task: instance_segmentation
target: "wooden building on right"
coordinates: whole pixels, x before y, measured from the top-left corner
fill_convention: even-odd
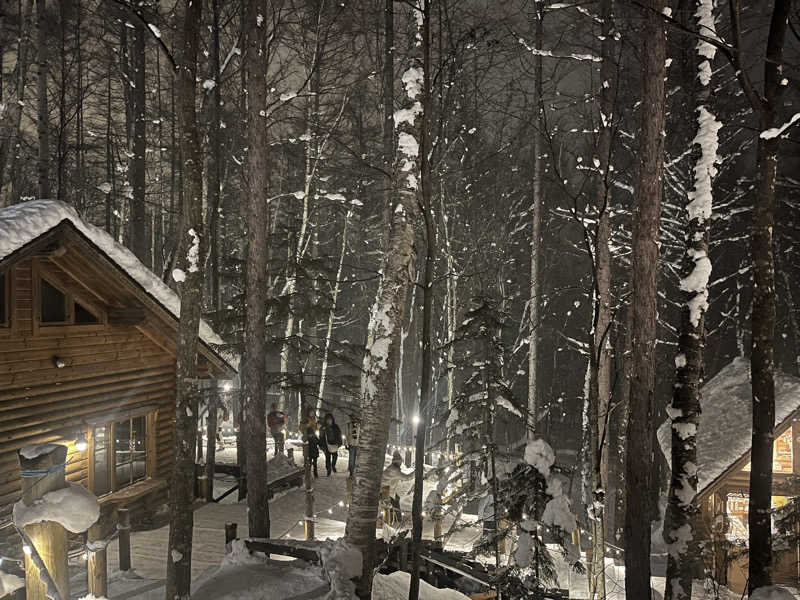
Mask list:
[[[749,359],[737,356],[702,387],[701,414],[697,440],[698,490],[697,504],[700,508],[697,532],[701,543],[706,571],[718,582],[737,592],[744,590],[747,584],[747,556],[749,485],[752,424],[752,398]],[[800,582],[800,547],[797,535],[782,535],[776,526],[781,518],[781,508],[790,508],[792,499],[800,497],[800,378],[777,371],[775,375],[775,440],[773,448],[773,488],[774,582],[797,586]],[[671,442],[670,422],[666,422],[657,430],[660,446],[669,463]]]

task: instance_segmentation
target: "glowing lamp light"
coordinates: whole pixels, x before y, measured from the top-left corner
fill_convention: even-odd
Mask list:
[[[412,419],[414,425],[418,425],[420,422],[420,416],[418,415],[414,415]]]
[[[225,382],[223,385],[223,391],[226,392],[230,392],[232,388],[232,386],[231,382]]]
[[[338,505],[341,507],[345,506],[344,505],[344,501],[339,501]]]
[[[23,551],[26,555],[30,556],[32,554],[32,550],[30,546],[28,545],[23,545]]]
[[[82,432],[77,435],[75,442],[75,447],[77,451],[83,452],[87,450],[88,446],[88,442],[84,433]]]

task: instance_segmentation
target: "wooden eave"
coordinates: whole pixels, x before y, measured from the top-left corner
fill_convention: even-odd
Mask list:
[[[698,504],[703,502],[707,498],[725,486],[726,479],[741,470],[750,461],[751,455],[751,450],[748,450],[717,477],[704,488],[698,492],[697,498]],[[774,438],[778,437],[787,431],[791,426],[794,420],[800,417],[800,405],[780,423],[774,428]]]
[[[0,272],[7,271],[12,265],[24,260],[38,257],[51,262],[77,282],[84,290],[84,294],[93,301],[101,304],[110,312],[144,307],[148,316],[135,327],[170,354],[176,355],[176,337],[178,326],[178,319],[131,276],[68,220],[64,221],[0,260]],[[198,353],[211,365],[211,374],[219,378],[232,378],[237,371],[215,349],[200,339]]]

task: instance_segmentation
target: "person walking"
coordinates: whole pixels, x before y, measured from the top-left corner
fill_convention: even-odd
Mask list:
[[[360,421],[358,417],[352,416],[351,417],[347,427],[346,442],[346,446],[348,450],[348,464],[349,478],[353,478],[359,443]]]
[[[342,443],[342,431],[336,423],[332,413],[327,413],[324,418],[324,422],[320,430],[319,438],[322,449],[325,454],[327,476],[330,476],[332,472],[336,473],[336,463],[338,456],[338,450]]]
[[[272,403],[270,413],[268,414],[267,421],[269,429],[274,441],[275,449],[275,455],[284,453],[284,428],[286,425],[286,414],[281,411],[279,411],[276,403]]]
[[[298,428],[301,435],[306,438],[308,445],[308,452],[307,459],[312,468],[314,477],[318,478],[318,467],[317,463],[319,455],[319,449],[320,441],[317,435],[317,419],[313,408],[307,408],[304,419],[300,424]]]

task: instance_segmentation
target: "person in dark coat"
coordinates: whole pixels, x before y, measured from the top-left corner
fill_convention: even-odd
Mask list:
[[[306,412],[305,419],[300,423],[299,430],[301,435],[306,437],[308,442],[308,460],[312,468],[314,477],[318,478],[318,469],[317,462],[319,455],[320,440],[317,436],[317,419],[313,408],[308,408]]]
[[[332,472],[336,473],[336,461],[338,457],[338,450],[342,443],[342,434],[341,430],[335,421],[333,414],[326,413],[322,427],[320,428],[319,439],[322,449],[325,454],[327,475],[330,476]]]

